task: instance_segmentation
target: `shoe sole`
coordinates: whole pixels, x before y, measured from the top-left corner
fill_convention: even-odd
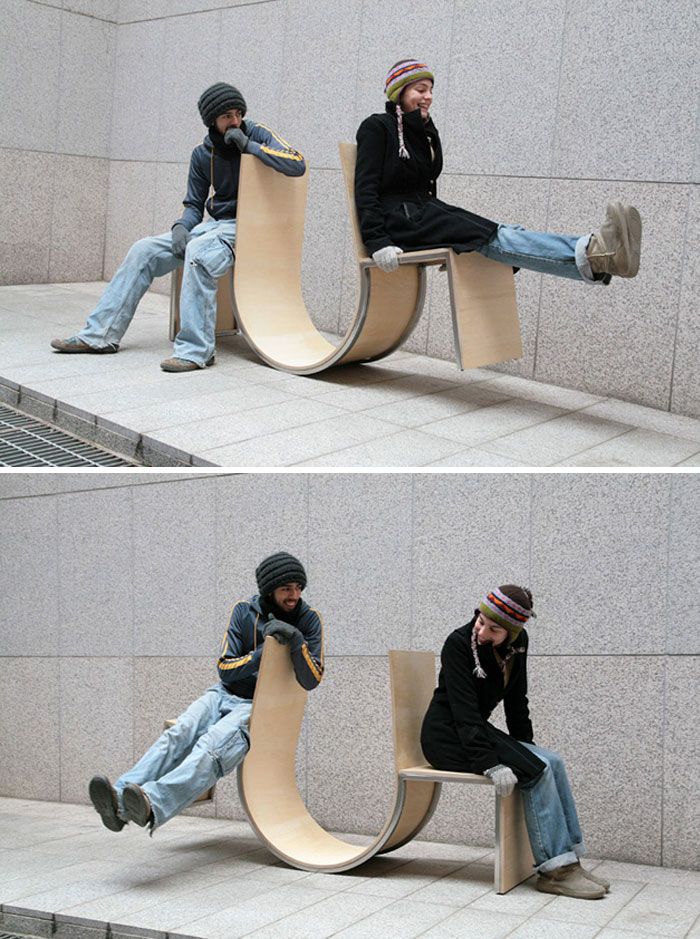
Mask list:
[[[161,370],[166,372],[175,373],[197,371],[202,371],[203,369],[195,363],[192,363],[194,367],[183,367],[185,368],[170,366],[164,366],[161,362]],[[215,356],[212,356],[207,362],[205,367],[212,366],[215,362]]]
[[[589,893],[581,893],[566,889],[563,882],[554,882],[550,883],[538,881],[536,883],[536,889],[541,892],[578,899],[604,899],[606,891],[601,886],[599,890]]]
[[[120,832],[126,823],[117,815],[117,805],[116,794],[106,777],[94,777],[89,784],[89,797],[94,807],[100,816],[103,823],[110,831]]]
[[[628,266],[625,272],[616,275],[627,278],[631,278],[637,275],[640,263],[642,225],[639,213],[634,207],[624,205],[620,202],[612,202],[608,208],[615,219],[620,236],[624,246],[625,257],[628,261]]]
[[[52,341],[50,344],[54,350],[65,354],[115,354],[119,349],[107,348],[95,348],[91,347],[87,348],[67,348],[56,344]]]
[[[122,797],[124,805],[124,813],[128,816],[130,821],[132,821],[140,827],[144,827],[148,824],[151,813],[150,807],[145,801],[140,794],[131,790],[128,787],[123,790]]]

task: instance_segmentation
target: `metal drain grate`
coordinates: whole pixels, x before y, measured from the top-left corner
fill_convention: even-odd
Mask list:
[[[42,466],[61,467],[102,467],[131,466],[136,465],[125,459],[24,414],[15,411],[4,405],[0,405],[0,467],[38,467]]]

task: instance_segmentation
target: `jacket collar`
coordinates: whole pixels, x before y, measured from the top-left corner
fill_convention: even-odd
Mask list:
[[[409,112],[402,111],[404,127],[418,133],[430,131],[433,134],[437,134],[437,130],[433,122],[432,117],[429,116],[428,121],[424,122],[421,116],[419,108]],[[385,105],[386,112],[396,118],[396,103],[387,101]]]

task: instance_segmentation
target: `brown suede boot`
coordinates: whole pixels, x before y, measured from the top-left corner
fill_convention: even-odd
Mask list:
[[[640,260],[642,227],[639,212],[634,207],[626,205],[619,201],[612,201],[607,204],[605,221],[598,232],[592,235],[586,250],[591,269],[594,274],[607,274],[629,278],[637,276]]]
[[[198,364],[192,361],[183,359],[176,357],[171,357],[161,361],[160,366],[163,371],[176,373],[180,372],[195,371],[202,370]],[[212,355],[206,363],[206,367],[213,365],[215,361],[215,355]]]
[[[581,899],[599,899],[604,897],[606,892],[605,888],[586,877],[582,871],[580,864],[576,862],[545,873],[539,872],[536,883],[536,889],[543,892]]]
[[[597,875],[580,865],[581,873],[587,878],[593,882],[603,887],[607,894],[610,890],[610,882],[606,879],[599,875]]]

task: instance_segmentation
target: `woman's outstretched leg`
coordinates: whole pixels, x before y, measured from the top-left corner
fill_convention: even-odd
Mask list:
[[[486,244],[477,250],[484,256],[508,265],[590,283],[609,283],[612,275],[628,278],[636,276],[639,268],[641,245],[641,218],[635,208],[616,201],[608,203],[605,220],[598,231],[588,235],[576,236],[528,230],[518,225],[501,224]]]

